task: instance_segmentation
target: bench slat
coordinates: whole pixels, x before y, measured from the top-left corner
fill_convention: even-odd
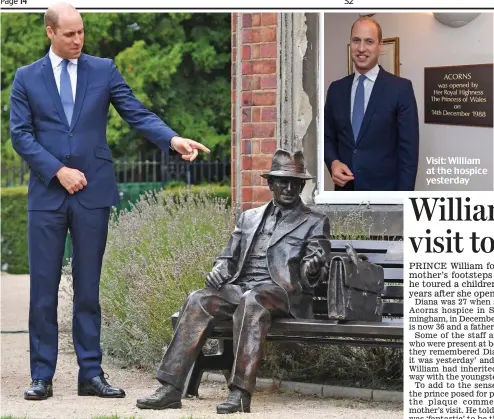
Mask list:
[[[403,299],[403,286],[391,285],[384,285],[383,298],[388,299]],[[321,282],[314,290],[314,296],[318,297],[327,298],[327,282]]]
[[[388,316],[394,316],[403,317],[404,313],[403,312],[403,303],[397,302],[384,302],[383,305],[383,316],[387,315]]]
[[[340,323],[336,321],[309,319],[287,319],[274,319],[267,336],[275,336],[281,334],[286,337],[305,335],[309,336],[313,335],[369,338],[380,339],[403,339],[403,323],[401,319],[384,321],[380,323],[372,322],[350,322]],[[232,333],[232,322],[219,322],[215,327],[213,337],[231,337]]]
[[[359,253],[368,257],[369,262],[377,264],[383,266],[383,268],[403,268],[403,261],[394,259],[387,259],[386,254],[372,253],[360,253]],[[337,252],[332,252],[330,257],[339,256],[345,256],[345,253]]]
[[[403,276],[404,276],[402,267],[398,268],[384,268],[384,274],[385,282],[392,282],[403,283]]]
[[[274,340],[286,342],[300,343],[300,342],[312,344],[327,344],[344,346],[373,347],[399,348],[403,348],[403,341],[391,340],[384,340],[368,339],[358,338],[360,339],[329,337],[324,338],[309,336],[300,336],[288,337],[281,335],[268,335],[267,340]]]
[[[358,253],[360,250],[372,252],[380,252],[385,253],[391,245],[392,243],[396,243],[395,241],[391,241],[361,240],[331,240],[331,244],[332,248],[336,251],[345,251],[345,244],[351,244]]]
[[[383,316],[394,316],[403,317],[403,303],[397,302],[383,302]],[[325,315],[327,316],[328,311],[327,304],[327,300],[313,300],[313,309],[314,313]]]
[[[390,299],[403,299],[403,292],[404,288],[403,286],[389,285],[385,285],[384,293],[383,294],[383,298]]]
[[[384,268],[384,278],[385,282],[396,283],[403,283],[403,268]]]

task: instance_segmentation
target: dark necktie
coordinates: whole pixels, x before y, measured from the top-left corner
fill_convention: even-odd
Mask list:
[[[281,217],[281,211],[279,207],[275,206],[273,211],[271,215],[266,220],[264,228],[264,232],[268,234],[272,234],[274,232]]]
[[[69,62],[68,60],[62,60],[62,68],[60,80],[60,94],[61,100],[66,117],[69,125],[71,124],[72,117],[74,105],[73,95],[71,82],[67,67]]]
[[[365,110],[365,93],[364,82],[367,76],[363,75],[360,75],[355,95],[354,102],[352,117],[352,126],[354,137],[354,141],[357,142],[358,135],[359,133],[364,116]]]

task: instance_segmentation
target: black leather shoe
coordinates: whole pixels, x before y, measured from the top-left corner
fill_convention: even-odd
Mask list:
[[[153,409],[157,410],[168,409],[179,409],[182,407],[181,398],[181,392],[176,388],[169,384],[165,384],[157,389],[153,394],[147,397],[143,398],[137,400],[136,406],[141,409]]]
[[[95,377],[87,381],[78,383],[78,396],[96,396],[104,398],[121,398],[125,397],[125,391],[119,388],[111,386],[106,380],[103,374]]]
[[[250,411],[251,395],[245,390],[241,389],[235,386],[230,392],[227,399],[224,403],[217,405],[217,414],[228,414],[232,413],[241,412],[249,413]]]
[[[39,379],[34,379],[31,384],[31,387],[25,391],[24,396],[24,400],[45,400],[49,397],[53,397],[53,388],[52,383],[53,382]]]

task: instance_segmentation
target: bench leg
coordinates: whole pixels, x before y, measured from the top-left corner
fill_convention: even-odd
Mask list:
[[[218,353],[211,355],[205,355],[201,352],[190,371],[185,383],[183,396],[199,396],[198,391],[204,371],[213,370],[219,370],[231,372],[233,365],[234,358],[233,349],[233,341],[220,339],[219,342],[219,348]]]

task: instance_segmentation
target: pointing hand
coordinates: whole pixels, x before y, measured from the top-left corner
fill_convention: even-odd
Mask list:
[[[201,150],[208,154],[210,151],[207,147],[193,140],[177,136],[176,136],[171,139],[171,144],[174,150],[181,154],[183,159],[189,161],[194,161],[198,154],[198,150]]]

